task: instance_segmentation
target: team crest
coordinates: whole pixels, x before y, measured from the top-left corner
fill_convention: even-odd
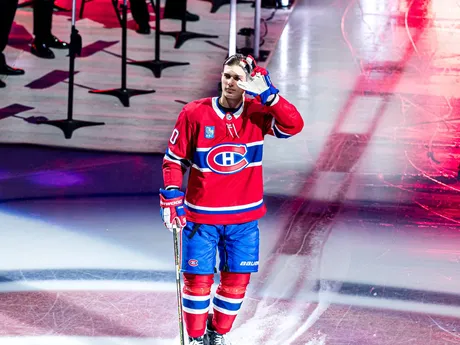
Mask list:
[[[231,174],[236,173],[242,170],[249,165],[249,160],[245,157],[248,151],[246,145],[242,144],[221,144],[212,148],[208,153],[206,157],[206,162],[209,168],[214,172],[222,174]]]
[[[215,127],[213,126],[205,126],[205,138],[208,139],[213,139],[215,134]]]
[[[190,259],[189,261],[188,259],[188,264],[193,267],[197,267],[198,265],[198,260],[194,259]]]

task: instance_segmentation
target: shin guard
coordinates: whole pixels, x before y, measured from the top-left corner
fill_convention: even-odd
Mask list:
[[[232,327],[234,321],[243,301],[247,286],[250,280],[250,273],[239,273],[221,272],[221,281],[217,289],[216,294],[213,300],[214,312],[212,323],[212,327],[220,334],[225,334],[229,332]]]
[[[210,303],[210,293],[213,282],[213,275],[199,275],[187,273],[184,273],[184,284],[182,298],[185,325],[188,335],[195,338],[201,336],[205,333],[206,325]]]

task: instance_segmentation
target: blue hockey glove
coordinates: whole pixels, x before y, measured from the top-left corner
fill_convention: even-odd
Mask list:
[[[259,96],[262,104],[266,104],[274,99],[275,95],[279,93],[279,90],[273,86],[267,70],[261,67],[257,66],[253,71],[246,82],[238,81],[237,84],[240,88],[246,91],[246,93],[255,97]]]
[[[165,227],[171,231],[173,230],[173,225],[176,224],[181,230],[186,224],[186,213],[184,207],[184,193],[177,189],[170,190],[160,189],[160,214],[164,223]]]

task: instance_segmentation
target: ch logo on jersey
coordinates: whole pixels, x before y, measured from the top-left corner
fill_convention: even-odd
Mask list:
[[[215,127],[213,126],[205,126],[205,138],[208,139],[213,139],[215,135],[214,132],[215,134]]]
[[[247,153],[247,149],[246,145],[242,144],[221,144],[211,149],[208,153],[206,159],[207,164],[211,170],[217,173],[224,174],[232,174],[240,171],[246,167],[249,163],[245,156]]]

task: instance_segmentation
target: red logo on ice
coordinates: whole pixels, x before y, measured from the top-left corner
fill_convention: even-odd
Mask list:
[[[198,265],[198,260],[194,259],[190,259],[188,262],[189,265],[193,267],[197,267]]]
[[[211,149],[208,153],[206,159],[207,164],[211,170],[217,173],[226,174],[232,174],[240,171],[246,167],[249,163],[245,156],[247,153],[247,147],[242,144],[221,144]]]

